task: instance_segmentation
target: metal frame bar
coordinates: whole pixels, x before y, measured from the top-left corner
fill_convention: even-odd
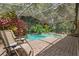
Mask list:
[[[32,3],[26,8],[19,14],[17,15],[19,16],[25,12],[27,8],[28,9],[32,4]]]

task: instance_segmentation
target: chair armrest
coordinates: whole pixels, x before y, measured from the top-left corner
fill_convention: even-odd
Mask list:
[[[18,45],[17,42],[15,42],[13,43],[8,46],[4,47],[4,49],[12,47],[13,48],[17,46]]]
[[[25,42],[25,38],[19,38],[15,39],[18,44],[26,43]]]
[[[22,41],[26,39],[24,38],[15,38],[17,41],[22,40]]]

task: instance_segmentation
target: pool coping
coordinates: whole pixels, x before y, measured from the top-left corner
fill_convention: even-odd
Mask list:
[[[55,44],[56,43],[62,39],[57,38],[53,38],[49,39],[48,37],[40,40],[38,40],[28,41],[31,42],[31,44],[34,50],[34,56],[38,54],[38,53],[42,51],[46,48],[50,47],[50,46]],[[52,41],[50,40],[55,39]],[[48,39],[47,41],[45,40]],[[34,47],[35,45],[35,49]],[[38,49],[39,47],[40,49]],[[50,41],[51,41],[51,42],[50,43]],[[32,42],[33,42],[34,43],[32,43]],[[38,43],[37,44],[37,42],[38,42]],[[42,48],[40,48],[40,47],[41,47]]]

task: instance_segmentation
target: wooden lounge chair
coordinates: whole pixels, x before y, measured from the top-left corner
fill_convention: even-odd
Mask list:
[[[0,36],[1,36],[5,47],[3,48],[6,49],[7,55],[12,56],[16,55],[19,56],[30,56],[31,55],[32,57],[33,53],[33,50],[31,46],[28,42],[29,41],[24,42],[26,43],[18,44],[16,38],[15,40],[15,36],[14,36],[12,31],[10,30],[4,30],[0,31]]]

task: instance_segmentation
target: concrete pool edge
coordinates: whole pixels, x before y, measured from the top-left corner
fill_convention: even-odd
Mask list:
[[[46,38],[41,40],[33,40],[33,41],[29,41],[30,44],[30,43],[34,50],[34,56],[37,55],[40,52],[46,48],[50,47],[52,45],[56,44],[58,41],[60,41],[61,39],[57,39],[57,38],[51,38],[51,39],[48,39],[48,38],[47,39]],[[48,40],[46,41],[46,40]],[[45,40],[45,41],[44,40]],[[47,42],[48,41],[48,42]],[[50,42],[51,41],[51,42]]]

